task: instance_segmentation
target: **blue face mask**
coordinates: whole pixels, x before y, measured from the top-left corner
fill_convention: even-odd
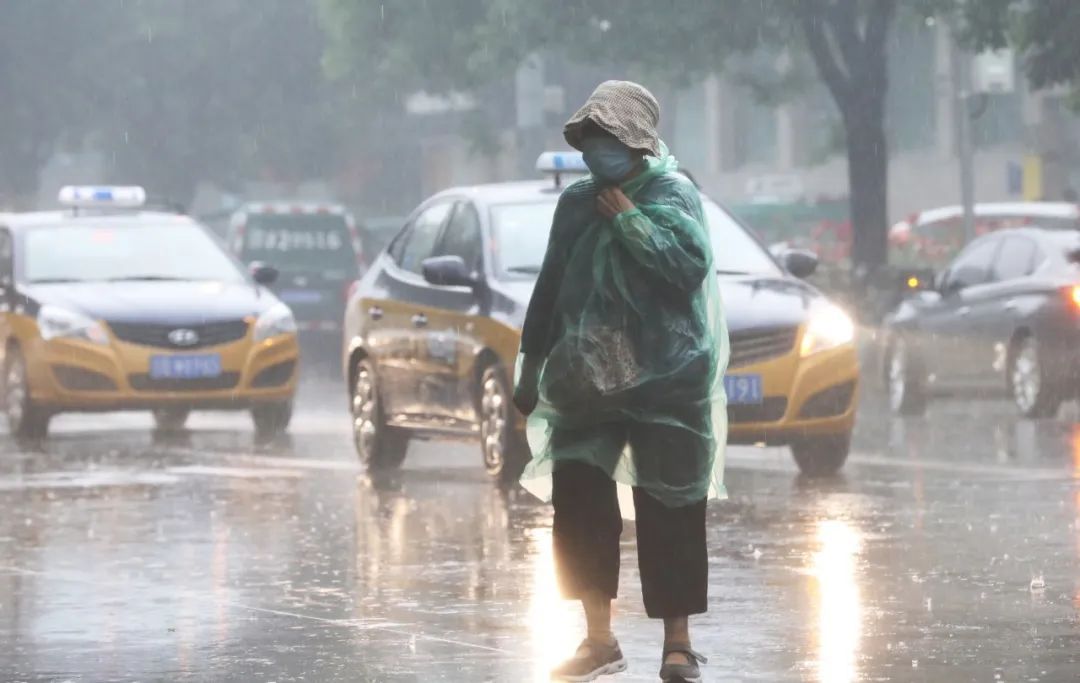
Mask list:
[[[613,137],[603,136],[588,136],[581,141],[582,158],[594,177],[603,182],[610,183],[616,183],[624,179],[634,170],[637,160],[632,150]]]

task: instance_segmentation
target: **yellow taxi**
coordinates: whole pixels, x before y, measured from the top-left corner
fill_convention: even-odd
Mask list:
[[[521,325],[542,262],[563,176],[585,171],[580,153],[545,153],[538,162],[538,169],[553,175],[555,182],[503,183],[445,190],[422,203],[361,280],[346,307],[343,368],[351,398],[354,439],[361,459],[374,468],[401,465],[409,439],[443,435],[478,439],[485,469],[495,478],[513,480],[528,457],[521,420],[510,400]],[[859,373],[852,318],[804,280],[818,265],[813,253],[792,250],[775,258],[719,204],[703,196],[731,339],[731,360],[726,378],[731,443],[788,445],[801,471],[814,475],[834,474],[846,460],[855,419]]]
[[[20,438],[43,438],[53,416],[61,412],[152,410],[160,429],[180,429],[193,409],[250,410],[259,436],[272,437],[288,428],[297,379],[299,356],[294,315],[267,287],[277,275],[272,265],[256,264],[248,270],[231,257],[208,230],[187,216],[145,210],[145,192],[139,187],[68,187],[61,190],[62,211],[0,215],[0,347],[3,351],[3,405],[12,434]]]

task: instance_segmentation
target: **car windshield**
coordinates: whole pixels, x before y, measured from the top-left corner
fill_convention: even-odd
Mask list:
[[[547,244],[556,202],[554,198],[548,201],[500,204],[492,207],[491,214],[495,244],[496,266],[499,273],[511,276],[527,276],[539,273]],[[716,270],[722,274],[780,274],[780,268],[759,243],[740,225],[718,205],[705,198],[702,203],[710,229]]]
[[[248,217],[240,256],[244,262],[261,261],[272,265],[284,272],[318,272],[329,274],[347,275],[356,268],[356,257],[347,225],[343,216],[334,214],[253,214]]]
[[[130,281],[179,280],[243,282],[246,278],[242,271],[210,235],[197,225],[184,223],[171,224],[140,223],[123,225],[62,225],[29,229],[25,235],[24,258],[24,278],[32,283],[95,281]]]

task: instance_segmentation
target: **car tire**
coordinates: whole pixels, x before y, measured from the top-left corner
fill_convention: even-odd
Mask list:
[[[1007,376],[1008,388],[1014,404],[1023,417],[1034,419],[1055,417],[1064,398],[1055,378],[1051,375],[1047,364],[1043,362],[1041,346],[1035,336],[1027,335],[1017,339],[1014,343],[1009,358]]]
[[[255,428],[256,438],[261,441],[272,440],[281,436],[286,432],[291,421],[293,410],[292,402],[282,402],[255,406],[251,412],[252,417]]]
[[[190,415],[191,410],[180,408],[161,408],[153,411],[153,416],[157,430],[164,432],[175,432],[183,430]]]
[[[792,455],[801,472],[808,477],[827,477],[835,475],[843,466],[850,452],[850,434],[818,437],[805,437],[791,444]]]
[[[367,360],[360,360],[356,365],[353,372],[354,381],[350,391],[353,439],[359,459],[370,470],[386,470],[399,468],[405,459],[409,442],[408,433],[404,430],[386,425],[374,366]]]
[[[47,436],[51,415],[34,403],[31,394],[26,363],[18,348],[13,347],[8,350],[4,376],[4,391],[5,407],[10,433],[18,440],[41,440]]]
[[[481,456],[485,470],[491,478],[502,485],[515,484],[531,457],[525,434],[517,429],[511,393],[505,373],[499,365],[490,365],[481,372],[477,395],[477,416],[480,427]]]
[[[895,414],[903,416],[920,416],[925,414],[928,404],[925,383],[925,376],[921,359],[913,352],[908,342],[900,338],[893,343],[886,361],[886,379],[890,410]]]

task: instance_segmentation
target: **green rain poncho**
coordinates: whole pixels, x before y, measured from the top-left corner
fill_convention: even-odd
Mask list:
[[[538,383],[540,402],[528,421],[528,436],[533,456],[520,480],[525,488],[544,500],[550,500],[552,472],[559,461],[583,461],[601,468],[619,483],[640,487],[671,508],[726,495],[723,484],[723,454],[727,432],[726,400],[722,382],[730,349],[712,257],[713,252],[698,190],[677,169],[676,161],[662,148],[660,158],[645,156],[646,169],[620,186],[637,208],[607,220],[597,211],[597,184],[590,175],[568,186],[559,200],[545,257],[523,330],[521,353],[542,359]]]

